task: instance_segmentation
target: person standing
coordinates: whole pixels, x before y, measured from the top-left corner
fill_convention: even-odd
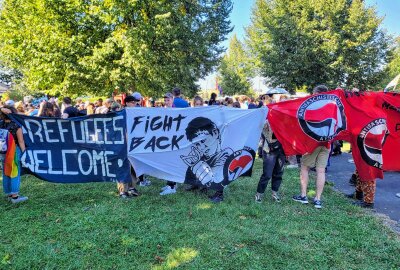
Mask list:
[[[363,181],[360,177],[357,170],[356,170],[354,174],[353,173],[355,180],[355,192],[346,196],[349,198],[357,200],[352,204],[365,208],[374,208],[374,203],[376,188],[376,182],[375,180],[371,180]]]
[[[282,181],[283,171],[284,173],[285,156],[282,145],[277,139],[270,126],[267,119],[262,132],[263,146],[263,172],[258,183],[257,192],[255,196],[255,202],[261,203],[264,196],[265,191],[269,181],[271,178],[272,199],[276,202],[280,202],[280,197],[278,192]]]
[[[185,108],[190,107],[189,103],[181,97],[181,89],[177,87],[175,87],[172,92],[173,96],[173,104],[175,108]]]
[[[117,187],[119,194],[120,199],[125,199],[140,196],[140,194],[136,188],[138,180],[136,173],[134,169],[131,164],[130,169],[130,177],[132,178],[127,181],[118,181],[117,183]],[[128,96],[124,98],[125,107],[136,107],[137,100],[132,96]]]
[[[63,100],[64,109],[62,114],[62,118],[67,119],[65,118],[70,118],[80,116],[79,113],[78,109],[76,107],[72,106],[72,101],[70,97],[64,97]]]
[[[140,93],[136,92],[135,92],[130,96],[128,96],[124,99],[125,107],[142,107],[141,105],[142,101],[142,97]],[[138,177],[137,185],[138,184],[143,187],[144,186],[149,186],[151,185],[151,181],[147,179],[144,175],[142,175]],[[136,178],[136,173],[133,169],[133,173],[135,176]]]
[[[167,195],[176,193],[176,190],[177,186],[176,182],[171,181],[167,181],[167,185],[162,188],[160,194],[161,195]],[[165,108],[173,108],[174,106],[174,95],[170,93],[166,93],[164,96],[164,100]]]
[[[10,119],[7,114],[10,113],[17,113],[17,110],[12,106],[15,104],[10,104],[0,109],[0,117],[2,121],[0,121],[0,129],[7,130],[11,134],[14,141],[15,142],[14,149],[11,147],[11,143],[7,143],[8,146],[6,155],[3,164],[3,190],[10,202],[15,203],[19,203],[27,200],[28,198],[19,194],[20,190],[21,174],[20,176],[21,170],[20,159],[21,155],[25,150],[25,145],[22,131],[21,127]]]
[[[327,165],[330,152],[330,142],[325,142],[320,144],[312,153],[303,155],[301,159],[300,186],[301,184],[301,194],[293,196],[292,199],[303,204],[308,204],[309,202],[307,196],[307,190],[309,179],[309,170],[314,167],[316,171],[317,175],[316,184],[316,195],[313,201],[314,207],[318,209],[322,208],[322,204],[321,197],[324,187],[325,181],[325,169]],[[325,85],[317,85],[313,90],[313,94],[323,94],[329,90]]]

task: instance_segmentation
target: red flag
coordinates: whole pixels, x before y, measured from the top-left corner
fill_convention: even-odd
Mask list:
[[[390,171],[400,171],[400,161],[399,157],[400,147],[400,95],[397,93],[387,93],[379,92],[376,93],[378,105],[386,112],[387,116],[387,123],[389,134],[386,139],[383,149],[383,169]]]
[[[282,144],[287,155],[311,153],[317,146],[323,145],[328,147],[333,140],[345,140],[351,142],[354,161],[362,180],[371,180],[377,178],[383,178],[382,164],[383,166],[382,148],[388,133],[386,122],[386,114],[377,103],[375,93],[352,93],[339,90],[329,92],[295,100],[269,105],[268,119],[277,138]]]
[[[268,105],[269,109],[268,118],[272,128],[278,139],[282,144],[286,154],[290,155],[311,153],[318,146],[330,147],[330,141],[338,135],[346,130],[347,125],[346,116],[344,112],[344,106],[340,98],[342,91],[332,91],[325,94],[314,95],[312,96]]]
[[[343,138],[339,135],[336,139],[344,139],[350,142],[352,146],[352,153],[355,164],[361,179],[367,181],[374,180],[377,178],[383,179],[383,164],[382,149],[386,138],[388,134],[388,130],[386,121],[387,115],[378,105],[375,93],[371,92],[345,92],[344,98],[342,100],[345,107],[345,111],[348,118],[348,133],[351,135],[346,138]]]

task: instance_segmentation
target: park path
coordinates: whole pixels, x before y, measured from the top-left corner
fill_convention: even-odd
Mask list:
[[[376,212],[384,214],[388,216],[400,226],[400,198],[396,197],[396,193],[400,193],[400,172],[384,172],[384,180],[377,180],[377,187],[375,201],[375,208]],[[354,191],[354,187],[349,184],[349,180],[355,169],[354,164],[350,163],[348,159],[352,159],[351,154],[346,153],[342,153],[342,155],[331,157],[327,173],[327,180],[332,183],[334,183],[334,187],[341,192],[348,194]]]

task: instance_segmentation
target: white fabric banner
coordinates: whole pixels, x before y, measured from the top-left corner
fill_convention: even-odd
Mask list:
[[[179,183],[201,184],[215,189],[219,189],[242,175],[250,175],[262,129],[267,115],[267,108],[244,110],[240,109],[214,106],[181,109],[177,108],[126,108],[128,140],[128,157],[138,176],[144,174]]]

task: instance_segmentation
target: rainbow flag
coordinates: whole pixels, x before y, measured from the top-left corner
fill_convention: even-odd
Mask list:
[[[14,139],[11,133],[9,133],[7,143],[7,150],[5,158],[4,167],[4,172],[5,176],[7,176],[11,178],[14,178],[18,176],[18,168],[19,164],[17,154],[17,147]]]

